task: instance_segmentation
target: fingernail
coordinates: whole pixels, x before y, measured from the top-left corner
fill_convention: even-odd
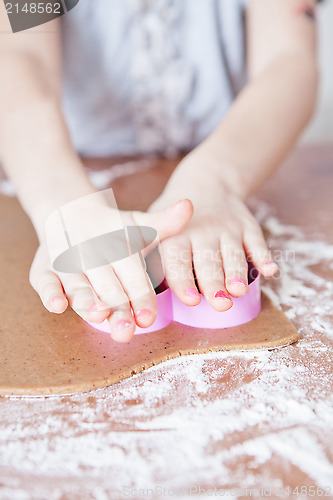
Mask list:
[[[127,328],[131,325],[131,322],[125,320],[121,320],[117,322],[115,326],[115,331],[121,330]]]
[[[188,288],[186,291],[186,294],[190,296],[199,297],[200,297],[200,295],[197,291],[192,288]]]
[[[278,267],[276,263],[273,261],[269,261],[265,262],[266,267],[267,266],[271,266]]]
[[[62,296],[56,296],[52,298],[51,301],[52,304],[58,301],[63,301],[64,297]]]
[[[230,300],[230,298],[228,294],[221,290],[220,290],[218,291],[217,291],[214,297],[217,298],[222,298]]]
[[[137,312],[139,313],[136,313],[136,317],[139,318],[147,317],[147,316],[151,315],[151,311],[147,309],[142,309]]]
[[[108,309],[108,308],[104,303],[100,302],[96,303],[94,303],[90,305],[89,309],[91,310],[95,310],[100,311]]]
[[[60,314],[61,314],[58,309],[60,308],[58,307],[64,303],[64,300],[66,300],[64,296],[56,296],[52,298],[49,303],[49,307],[48,308],[51,313]]]
[[[232,279],[231,279],[229,283],[232,284],[237,284],[241,285],[246,286],[246,285],[243,280],[242,280],[239,278],[234,278]]]

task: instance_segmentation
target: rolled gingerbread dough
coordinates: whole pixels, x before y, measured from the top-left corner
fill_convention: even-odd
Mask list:
[[[0,196],[0,220],[1,238],[0,242],[1,310],[0,341],[0,395],[43,395],[71,393],[91,390],[112,384],[161,362],[181,355],[223,350],[271,349],[287,345],[299,339],[298,332],[282,312],[276,308],[263,293],[262,300],[262,312],[249,323],[237,327],[215,330],[189,327],[175,322],[158,332],[136,335],[129,344],[119,344],[113,341],[109,335],[95,330],[70,310],[61,315],[52,314],[44,309],[37,294],[32,290],[28,281],[28,273],[37,245],[37,241],[33,228],[16,199]]]

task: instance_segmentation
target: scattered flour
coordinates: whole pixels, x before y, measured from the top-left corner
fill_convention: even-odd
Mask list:
[[[188,488],[223,488],[233,493],[231,498],[244,498],[241,489],[252,489],[252,498],[260,498],[259,487],[271,492],[271,498],[297,498],[287,494],[286,488],[305,485],[325,488],[326,498],[333,498],[333,401],[332,298],[333,286],[322,271],[332,265],[333,246],[325,241],[311,240],[298,228],[284,225],[272,214],[269,205],[253,200],[254,209],[268,233],[268,239],[273,251],[281,251],[278,261],[280,272],[278,279],[270,279],[264,286],[265,291],[286,313],[300,330],[301,339],[296,345],[269,351],[225,352],[183,357],[159,365],[111,387],[84,394],[43,398],[0,398],[0,500],[42,500],[133,498],[160,498],[167,495],[176,498],[194,498]],[[168,495],[158,494],[158,487],[167,489]],[[103,179],[99,177],[97,184],[102,188]],[[315,497],[302,495],[302,499]]]

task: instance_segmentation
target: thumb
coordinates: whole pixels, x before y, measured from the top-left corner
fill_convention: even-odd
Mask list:
[[[136,224],[139,225],[152,227],[157,231],[160,241],[178,233],[185,227],[190,220],[193,214],[193,207],[192,202],[188,199],[184,199],[177,202],[169,208],[156,212],[149,213],[139,212],[133,212],[132,214]]]

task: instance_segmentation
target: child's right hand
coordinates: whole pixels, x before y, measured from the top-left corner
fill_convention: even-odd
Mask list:
[[[60,314],[66,310],[69,303],[73,310],[85,320],[98,323],[108,319],[112,338],[120,342],[128,342],[133,335],[136,326],[147,327],[151,325],[156,318],[157,312],[156,294],[146,271],[143,267],[140,258],[136,261],[125,259],[80,273],[67,273],[55,271],[51,263],[48,246],[45,238],[40,238],[40,245],[35,255],[30,271],[29,279],[32,286],[39,295],[45,307],[51,312]],[[165,210],[153,213],[133,212],[120,212],[124,219],[129,220],[132,225],[153,227],[157,231],[160,241],[178,233],[184,228],[191,218],[193,213],[193,206],[189,200],[182,200]],[[105,210],[97,204],[90,210],[91,222],[105,216]],[[83,222],[78,220],[78,225]]]

